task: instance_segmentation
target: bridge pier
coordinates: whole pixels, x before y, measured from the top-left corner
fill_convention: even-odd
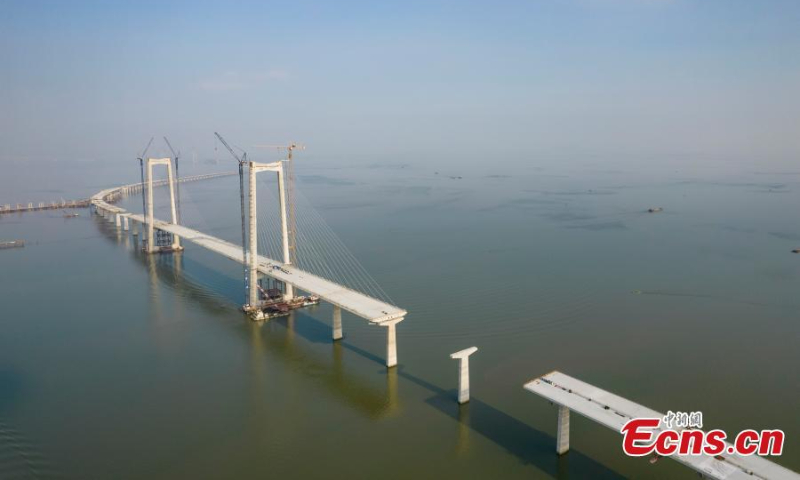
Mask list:
[[[470,396],[469,362],[469,356],[477,351],[477,347],[470,347],[470,348],[456,352],[450,355],[451,358],[459,360],[459,382],[458,403],[463,404],[469,402]]]
[[[566,406],[560,405],[558,407],[558,417],[556,441],[557,442],[556,449],[558,455],[562,455],[568,452],[569,448],[569,434],[570,410]]]
[[[334,305],[333,308],[333,316],[332,337],[334,341],[339,340],[343,337],[342,332],[342,326],[341,307]]]
[[[387,368],[395,367],[397,364],[396,330],[396,324],[402,321],[403,317],[399,319],[391,320],[380,324],[387,327],[387,347],[386,364]]]
[[[123,230],[125,231],[129,231],[129,219],[127,216],[123,216],[125,217],[122,217],[123,223]]]
[[[115,221],[115,225],[116,227],[120,227],[121,225],[121,217],[119,213],[117,213],[114,215]]]

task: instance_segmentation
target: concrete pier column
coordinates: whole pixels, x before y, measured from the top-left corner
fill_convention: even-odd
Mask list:
[[[140,240],[139,231],[136,220],[130,219],[131,224],[132,238],[132,242],[134,249],[138,249]]]
[[[109,223],[110,222],[114,222],[116,217],[116,216],[113,212],[109,211],[107,212],[106,213],[106,217]]]
[[[562,455],[568,452],[569,448],[569,431],[570,411],[567,407],[559,405],[558,408],[558,419],[556,441],[557,443],[556,448],[557,454]]]
[[[387,327],[387,345],[386,366],[389,368],[393,367],[397,365],[397,357],[396,334],[396,324],[402,321],[403,318],[392,320],[380,324]]]
[[[123,230],[125,231],[129,231],[129,219],[126,215],[122,218],[123,222]]]
[[[468,402],[470,398],[469,366],[469,356],[477,351],[477,347],[474,346],[449,355],[451,358],[459,360],[459,382],[458,403],[463,404]]]
[[[115,214],[115,225],[116,227],[120,227],[121,225],[121,217],[119,213]]]
[[[333,310],[333,318],[332,337],[334,341],[342,339],[342,327],[341,308],[334,305]]]

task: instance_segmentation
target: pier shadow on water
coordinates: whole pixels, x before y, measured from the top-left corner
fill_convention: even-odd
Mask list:
[[[365,379],[348,373],[344,367],[342,346],[337,343],[333,344],[332,360],[327,357],[319,359],[294,341],[293,321],[288,317],[282,317],[283,322],[271,321],[286,328],[284,336],[265,328],[270,324],[248,321],[240,332],[249,339],[261,362],[267,354],[282,361],[290,368],[324,389],[335,399],[372,419],[379,419],[397,412],[399,408],[396,375],[387,377],[385,388],[380,388]]]
[[[560,456],[555,453],[556,438],[531,426],[484,402],[472,395],[468,404],[460,405],[456,402],[457,390],[441,388],[408,372],[403,366],[399,365],[396,369],[398,377],[414,383],[434,394],[424,402],[438,411],[450,417],[461,425],[495,443],[524,463],[532,465],[551,476],[560,479],[575,478],[608,479],[621,479],[625,477],[573,448],[564,456]],[[382,365],[383,359],[354,345],[343,343],[343,347]]]

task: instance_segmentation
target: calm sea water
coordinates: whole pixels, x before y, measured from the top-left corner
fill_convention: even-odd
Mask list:
[[[181,256],[146,257],[136,252],[129,237],[83,210],[79,218],[65,219],[58,211],[0,218],[0,240],[25,238],[26,248],[0,251],[0,478],[497,478],[697,478],[693,472],[665,459],[654,465],[622,455],[619,435],[580,417],[573,418],[570,454],[558,459],[554,452],[556,408],[521,388],[525,381],[556,369],[658,410],[704,411],[705,425],[735,432],[745,428],[782,428],[786,433],[785,455],[775,461],[800,471],[800,323],[800,257],[789,252],[800,244],[800,174],[740,172],[547,165],[531,159],[529,166],[486,172],[396,164],[340,168],[331,163],[300,171],[302,192],[398,305],[410,312],[398,329],[399,368],[384,368],[385,330],[345,314],[343,342],[330,342],[331,307],[323,305],[261,324],[248,321],[237,309],[242,300],[241,268],[189,244]],[[183,186],[184,223],[239,242],[238,178],[229,177]],[[458,373],[449,353],[474,345],[480,349],[472,358],[472,402],[459,408],[454,399]],[[62,196],[80,196],[114,184],[137,180],[138,170],[88,179],[76,175],[77,188]],[[141,198],[132,196],[121,204],[139,212]],[[28,193],[20,173],[15,193]],[[656,205],[665,209],[657,215],[644,212]]]

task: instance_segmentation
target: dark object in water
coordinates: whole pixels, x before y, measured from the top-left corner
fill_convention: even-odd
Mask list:
[[[660,207],[655,207],[653,208],[649,208],[647,211],[650,213],[655,213],[662,212],[664,208]]]
[[[15,248],[20,248],[25,246],[25,244],[24,240],[15,240],[13,241],[4,241],[0,242],[0,249]]]
[[[257,310],[261,311],[264,316],[258,319],[269,318],[274,318],[288,315],[291,310],[298,309],[304,307],[316,305],[320,304],[320,297],[312,295],[308,296],[298,296],[288,300],[284,300],[282,294],[278,300],[270,300],[258,307]]]
[[[792,253],[800,253],[800,248],[792,250]]]

